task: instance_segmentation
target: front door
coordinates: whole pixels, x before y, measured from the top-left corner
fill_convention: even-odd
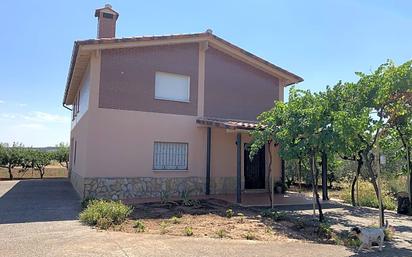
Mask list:
[[[245,185],[245,189],[265,189],[265,147],[261,148],[258,153],[254,156],[252,161],[249,156],[250,152],[249,148],[247,144],[245,144],[244,151],[244,167]]]

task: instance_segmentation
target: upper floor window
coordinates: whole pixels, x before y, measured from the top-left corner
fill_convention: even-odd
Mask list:
[[[156,72],[155,77],[155,99],[168,100],[185,102],[189,102],[190,98],[190,77],[188,76],[176,74],[161,72]]]

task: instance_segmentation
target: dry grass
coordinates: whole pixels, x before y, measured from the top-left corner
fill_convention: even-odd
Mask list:
[[[44,178],[64,178],[68,176],[68,174],[67,169],[59,165],[51,165],[46,167]],[[38,171],[30,169],[26,171],[21,171],[21,169],[20,168],[16,168],[12,170],[12,173],[14,178],[12,179],[25,179],[40,178],[40,175]],[[9,175],[7,169],[1,168],[0,169],[0,180],[7,180],[9,179]]]

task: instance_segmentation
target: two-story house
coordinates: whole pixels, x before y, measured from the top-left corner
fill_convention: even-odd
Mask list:
[[[115,38],[116,21],[120,15],[108,5],[95,11],[98,22],[98,38],[75,42],[64,96],[63,105],[72,107],[71,150],[70,178],[74,187],[81,196],[117,199],[141,197],[159,197],[163,191],[175,196],[185,190],[194,195],[236,193],[240,202],[241,192],[268,190],[268,145],[250,161],[248,152],[249,132],[256,127],[256,117],[273,106],[274,101],[283,101],[283,93],[286,86],[300,82],[302,78],[268,62],[218,37],[209,30],[203,33],[160,36],[149,36],[122,38]],[[272,144],[272,168],[276,180],[280,179],[281,162],[276,149]]]

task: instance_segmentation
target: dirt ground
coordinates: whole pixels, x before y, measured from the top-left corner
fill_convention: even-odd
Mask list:
[[[168,204],[154,203],[138,204],[134,206],[134,210],[129,220],[122,224],[113,228],[113,230],[134,233],[139,232],[134,223],[138,220],[144,224],[144,233],[155,234],[162,234],[178,236],[187,236],[187,231],[189,227],[192,231],[194,237],[222,238],[233,239],[243,239],[265,241],[291,241],[302,240],[327,242],[332,243],[330,236],[323,233],[318,228],[319,224],[311,219],[305,220],[284,211],[280,211],[273,214],[264,208],[246,208],[228,203],[224,201],[215,199],[199,200],[195,206],[185,206],[179,201]],[[227,217],[231,209],[233,216]]]
[[[291,207],[285,206],[277,208],[275,214],[271,216],[267,208],[261,208],[243,207],[231,204],[222,200],[211,199],[207,200],[201,200],[194,206],[184,206],[181,201],[166,204],[156,203],[136,204],[130,219],[121,225],[113,227],[111,230],[135,233],[139,232],[135,225],[137,220],[144,224],[144,231],[139,233],[176,236],[187,236],[188,227],[193,233],[192,237],[200,238],[243,239],[262,241],[306,242],[343,245],[354,251],[360,243],[349,235],[349,230],[355,226],[367,227],[376,224],[378,214],[377,210],[369,208],[355,208],[339,203],[329,203],[325,209],[326,225],[320,225],[316,216],[314,220],[311,206]],[[412,221],[411,217],[399,215],[393,212],[386,212],[391,229],[394,233],[392,241],[385,243],[389,249],[407,255],[398,256],[412,256]],[[233,217],[227,217],[227,209],[233,210]]]
[[[66,178],[68,175],[67,169],[57,164],[55,165],[51,165],[46,167],[44,178]],[[25,179],[40,178],[40,176],[39,171],[30,169],[23,171],[20,168],[16,168],[12,170],[13,178],[14,179]],[[7,169],[1,168],[0,169],[0,180],[7,180],[9,179],[9,175]]]

